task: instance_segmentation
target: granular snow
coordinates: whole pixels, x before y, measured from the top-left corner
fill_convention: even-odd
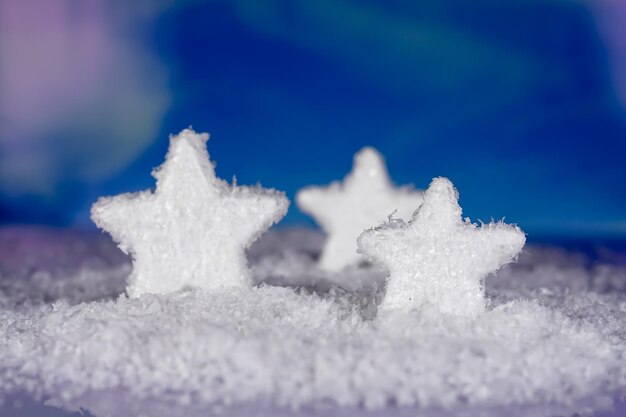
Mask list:
[[[446,315],[429,306],[413,311],[377,311],[385,272],[370,266],[348,268],[340,274],[331,274],[318,267],[315,260],[321,251],[319,233],[298,229],[270,232],[249,250],[256,286],[182,291],[169,294],[109,298],[124,291],[124,282],[118,279],[121,270],[129,271],[127,260],[116,256],[115,248],[101,236],[41,233],[11,229],[0,231],[0,243],[35,237],[44,253],[52,247],[67,254],[59,258],[58,265],[30,265],[32,274],[51,271],[47,281],[56,289],[42,298],[43,286],[30,286],[33,278],[14,261],[3,268],[0,280],[0,393],[26,392],[67,408],[85,407],[99,417],[133,415],[206,415],[207,410],[244,415],[289,413],[323,409],[323,415],[342,415],[341,409],[381,415],[398,412],[444,415],[536,415],[570,414],[606,405],[611,395],[626,393],[626,294],[623,290],[626,274],[622,266],[606,263],[594,264],[561,250],[530,246],[518,262],[487,278],[487,312],[474,318]],[[2,246],[8,259],[15,246]]]

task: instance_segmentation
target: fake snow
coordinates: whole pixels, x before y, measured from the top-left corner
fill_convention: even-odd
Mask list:
[[[589,411],[609,404],[612,396],[626,393],[626,271],[610,263],[591,269],[566,253],[535,249],[484,283],[485,276],[515,258],[526,240],[520,229],[501,223],[478,226],[462,220],[455,189],[447,179],[435,179],[425,194],[392,187],[379,154],[369,148],[357,155],[354,172],[341,184],[301,192],[300,200],[330,233],[326,245],[318,233],[300,229],[270,232],[245,254],[245,249],[264,231],[284,215],[289,202],[278,191],[230,185],[216,178],[204,144],[209,137],[187,130],[171,140],[167,160],[155,173],[157,190],[100,199],[93,207],[93,219],[131,255],[133,266],[103,236],[31,229],[0,229],[0,400],[21,392],[67,409],[87,409],[97,416],[198,416],[216,412],[234,415],[274,415],[311,410],[338,415],[352,412],[448,415],[547,415]],[[378,224],[393,210],[420,207],[408,224],[396,218],[360,235],[359,250],[380,264],[359,263],[353,252],[361,230]]]
[[[321,234],[301,228],[269,232],[249,250],[254,288],[233,287],[209,291],[198,289],[131,299],[121,296],[131,265],[104,236],[17,229],[0,230],[0,307],[0,393],[7,398],[14,392],[24,392],[68,409],[84,408],[97,416],[137,416],[206,415],[209,410],[228,415],[277,415],[323,409],[322,415],[344,415],[341,410],[378,415],[421,413],[425,415],[565,415],[605,406],[612,395],[626,393],[626,270],[615,262],[592,263],[583,256],[549,248],[531,247],[521,255],[519,262],[506,267],[486,280],[487,312],[474,318],[448,316],[427,305],[418,310],[377,312],[386,271],[373,267],[351,267],[335,275],[315,267],[324,242]],[[48,257],[34,256],[33,247],[43,254],[53,253]]]

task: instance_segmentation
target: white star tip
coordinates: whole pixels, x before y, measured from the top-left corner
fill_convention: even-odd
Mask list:
[[[101,198],[92,206],[92,218],[96,225],[110,234],[124,252],[131,254],[133,261],[133,270],[126,292],[133,298],[146,293],[168,293],[187,287],[197,287],[210,290],[221,287],[234,286],[246,287],[251,283],[244,250],[262,233],[286,214],[289,203],[283,193],[270,189],[230,185],[216,176],[206,148],[208,134],[199,134],[190,129],[185,129],[178,136],[171,136],[166,161],[152,173],[157,181],[156,190]]]
[[[447,178],[435,178],[424,195],[424,201],[410,223],[392,222],[364,232],[358,239],[359,251],[375,261],[382,263],[389,271],[385,296],[381,305],[381,310],[410,310],[428,305],[435,307],[443,313],[466,316],[476,316],[485,310],[484,278],[515,259],[525,244],[525,235],[518,227],[498,222],[479,226],[461,218],[462,211],[458,203],[458,192]]]
[[[371,184],[382,188],[391,186],[391,182],[382,155],[375,149],[371,147],[365,147],[354,155],[353,170],[351,174],[346,179],[346,181],[355,182],[358,184],[365,184],[367,183],[361,180],[369,179]]]
[[[320,267],[328,271],[335,272],[366,259],[357,253],[356,239],[363,231],[384,221],[394,212],[396,217],[410,219],[412,214],[422,201],[422,192],[411,187],[395,187],[390,180],[383,158],[378,151],[370,147],[365,147],[354,156],[353,169],[342,182],[335,182],[326,187],[309,187],[302,190],[296,196],[297,204],[301,210],[311,215],[327,234],[327,240],[319,263]]]

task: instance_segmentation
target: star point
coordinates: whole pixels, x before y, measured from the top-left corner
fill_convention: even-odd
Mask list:
[[[296,196],[297,205],[305,212],[311,215],[327,234],[327,240],[319,264],[323,269],[333,272],[338,271],[349,265],[357,263],[365,258],[358,254],[356,241],[361,232],[386,220],[390,214],[395,212],[397,217],[409,219],[422,200],[422,192],[409,186],[395,187],[390,179],[383,157],[373,148],[367,146],[354,155],[353,170],[346,176],[342,182],[336,181],[325,187],[314,186],[303,189]]]
[[[385,295],[380,309],[397,310],[409,310],[429,304],[434,306],[444,313],[468,316],[475,316],[485,310],[484,277],[515,259],[525,244],[525,235],[518,227],[499,222],[479,226],[461,218],[462,210],[458,203],[458,192],[447,178],[435,178],[424,194],[424,202],[409,223],[399,222],[390,223],[365,231],[358,239],[359,251],[374,261],[382,263],[389,271]]]
[[[123,194],[112,197],[102,197],[92,206],[92,218],[98,227],[109,233],[124,252],[132,255],[133,267],[127,291],[130,296],[136,297],[146,293],[167,293],[189,286],[210,289],[227,286],[245,286],[250,284],[245,250],[259,235],[284,216],[289,204],[283,193],[270,189],[231,185],[217,177],[205,146],[209,136],[186,128],[178,135],[170,137],[170,146],[164,163],[153,171],[157,190]]]

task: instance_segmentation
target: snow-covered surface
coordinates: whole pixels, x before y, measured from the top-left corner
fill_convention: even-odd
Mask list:
[[[250,286],[251,282],[244,250],[273,224],[277,222],[286,214],[289,203],[283,193],[270,189],[232,185],[217,178],[206,147],[209,134],[198,134],[190,129],[185,129],[179,135],[170,137],[170,147],[164,163],[152,172],[157,182],[155,192],[150,190],[99,199],[92,208],[92,217],[97,226],[111,234],[122,250],[133,257],[133,269],[127,292],[132,298],[145,294],[161,294],[179,290],[188,286],[209,289],[227,286]]]
[[[529,246],[516,262],[486,280],[487,312],[475,318],[442,315],[433,308],[376,314],[386,272],[376,267],[350,267],[340,273],[328,273],[316,266],[324,240],[320,233],[304,229],[287,229],[269,232],[248,251],[254,281],[259,285],[249,288],[224,288],[218,291],[184,290],[165,295],[146,295],[132,300],[122,295],[131,264],[105,236],[67,231],[11,228],[0,231],[0,396],[8,400],[23,393],[69,409],[87,408],[94,416],[199,416],[219,412],[223,415],[372,415],[449,415],[537,416],[566,415],[607,406],[611,398],[626,392],[626,252],[601,251],[595,259],[556,248]]]
[[[391,182],[382,155],[372,147],[366,147],[355,154],[352,171],[341,182],[336,181],[325,187],[315,186],[306,187],[297,194],[296,201],[299,208],[312,216],[327,234],[328,238],[320,259],[320,267],[330,271],[338,271],[347,266],[355,264],[365,259],[357,253],[356,239],[364,230],[377,226],[386,221],[390,215],[401,219],[410,220],[413,213],[422,203],[422,192],[410,186],[397,187]]]
[[[459,195],[452,183],[446,178],[434,178],[424,195],[424,201],[408,224],[400,219],[391,219],[388,223],[363,232],[358,240],[359,251],[374,261],[382,263],[390,273],[385,286],[385,295],[381,304],[381,310],[413,310],[427,305],[448,314],[474,316],[485,311],[484,281],[488,274],[493,273],[503,265],[517,258],[525,243],[525,235],[519,228],[502,222],[486,224],[479,226],[462,217],[462,210],[458,203]]]

